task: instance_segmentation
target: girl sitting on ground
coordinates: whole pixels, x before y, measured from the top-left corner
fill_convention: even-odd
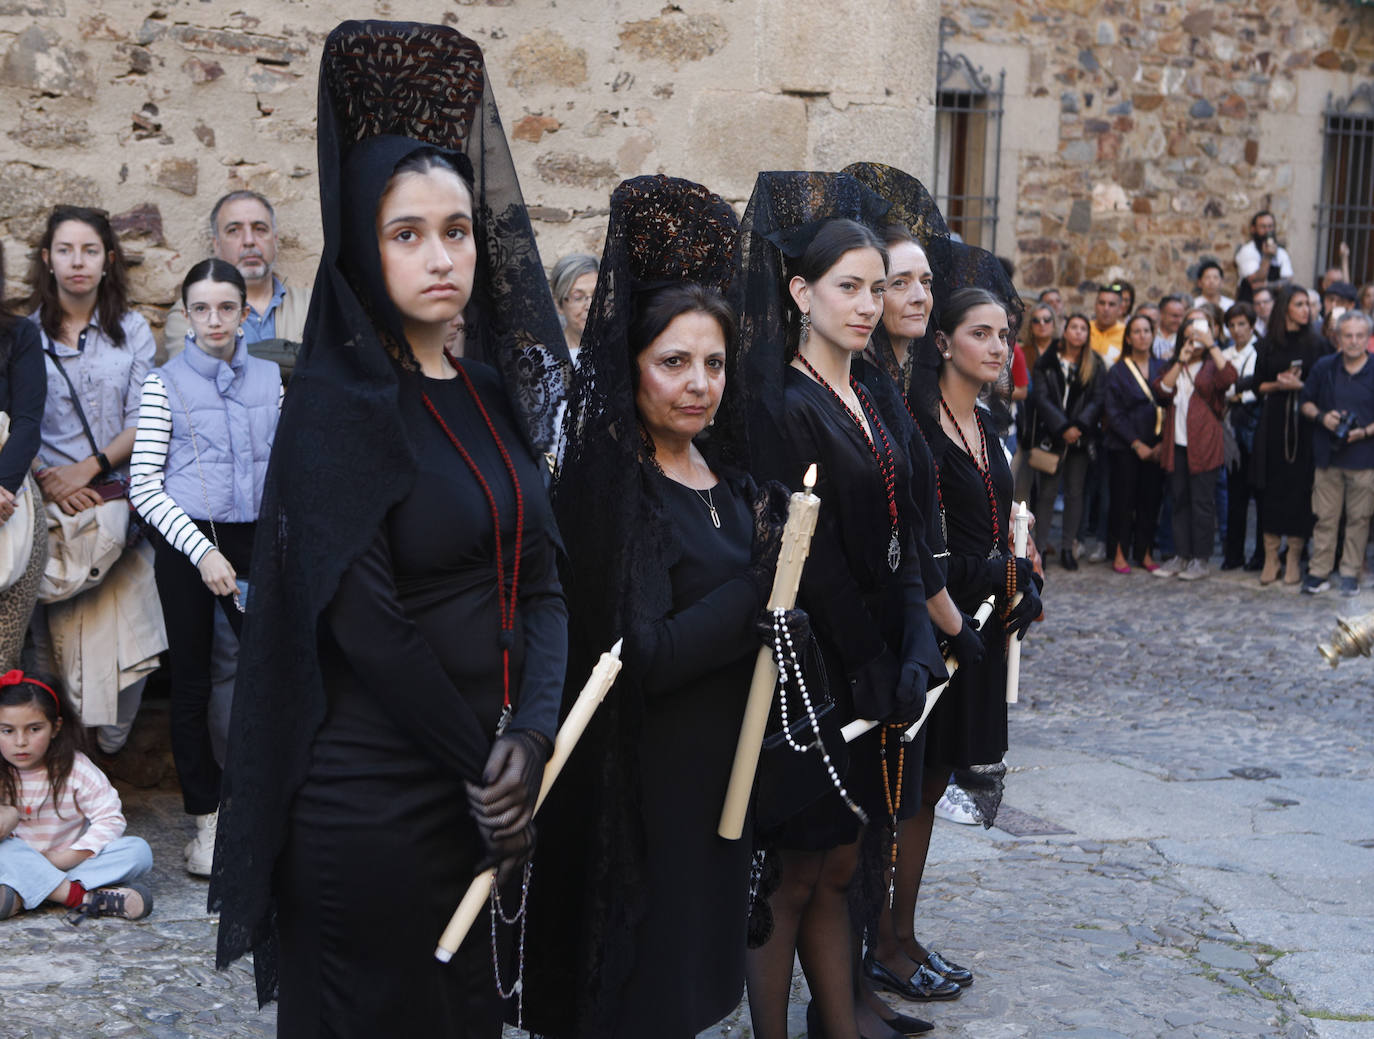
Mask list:
[[[51,902],[68,907],[73,923],[87,917],[116,916],[137,921],[152,912],[153,898],[145,888],[127,882],[151,870],[151,849],[143,839],[125,835],[126,823],[119,796],[107,778],[79,748],[84,732],[71,707],[53,685],[14,669],[0,677],[0,843],[0,920]]]

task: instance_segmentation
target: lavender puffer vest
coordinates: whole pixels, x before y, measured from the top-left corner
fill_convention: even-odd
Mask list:
[[[224,522],[252,522],[258,518],[268,461],[278,421],[281,378],[277,364],[250,356],[241,338],[230,363],[213,358],[192,344],[157,370],[166,388],[173,423],[163,481],[166,491],[191,518]],[[191,434],[192,424],[199,453],[199,470]]]

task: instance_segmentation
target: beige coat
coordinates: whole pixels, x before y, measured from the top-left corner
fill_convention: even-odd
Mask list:
[[[154,576],[152,547],[145,542],[124,551],[99,584],[67,600],[46,607],[55,665],[85,726],[117,724],[118,692],[151,673],[158,665],[158,655],[167,648],[166,632]]]

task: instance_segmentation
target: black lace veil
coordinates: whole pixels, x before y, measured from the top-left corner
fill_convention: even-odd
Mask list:
[[[690,281],[730,296],[737,220],[728,203],[698,184],[657,174],[625,181],[612,193],[607,235],[566,419],[567,442],[554,487],[554,506],[567,551],[562,577],[570,615],[569,689],[573,692],[600,652],[625,636],[627,664],[541,814],[541,843],[531,895],[526,1022],[536,1030],[564,1035],[574,1008],[585,1035],[611,1035],[620,992],[633,967],[637,946],[630,938],[644,911],[643,840],[637,757],[643,722],[643,698],[634,678],[634,635],[671,611],[671,587],[666,575],[682,553],[656,484],[651,443],[641,435],[636,405],[630,330],[644,291]],[[737,351],[728,351],[725,393],[713,426],[698,438],[698,446],[717,470],[741,472],[747,464],[742,379],[738,378]],[[574,935],[583,945],[568,949]]]
[[[901,170],[880,163],[854,163],[843,170],[889,203],[888,220],[905,226],[925,251],[932,270],[935,305],[926,335],[911,345],[906,372],[899,367],[885,328],[880,324],[873,334],[871,351],[880,367],[901,386],[911,406],[932,410],[938,393],[938,371],[941,359],[933,338],[940,302],[962,287],[982,287],[992,292],[1007,305],[1013,339],[1019,327],[1024,305],[998,259],[991,252],[953,239],[935,201],[918,179]],[[1010,353],[997,387],[1010,396]]]
[[[741,313],[741,355],[750,390],[750,436],[756,471],[781,472],[780,460],[768,456],[782,441],[783,377],[797,343],[798,311],[789,304],[787,259],[802,253],[816,224],[832,218],[850,218],[881,232],[890,204],[849,175],[823,172],[760,172],[742,220],[739,241],[739,275],[743,309]]]
[[[326,39],[319,83],[318,148],[324,244],[297,367],[283,411],[267,476],[251,574],[252,592],[239,661],[209,906],[220,914],[217,961],[220,967],[253,950],[260,1001],[274,999],[278,984],[273,871],[285,842],[290,805],[306,774],[310,745],[326,711],[317,652],[317,625],[345,570],[370,544],[389,509],[406,496],[416,478],[414,457],[401,420],[400,400],[418,390],[418,380],[375,265],[375,233],[369,220],[396,159],[423,145],[457,153],[472,175],[478,234],[478,261],[468,329],[468,351],[498,368],[532,451],[546,450],[554,439],[554,414],[571,369],[479,48],[452,28],[406,23],[348,21]]]

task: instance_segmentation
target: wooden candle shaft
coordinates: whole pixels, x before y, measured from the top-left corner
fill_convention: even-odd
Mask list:
[[[556,735],[553,751],[544,769],[535,808],[537,812],[598,707],[611,687],[621,667],[619,655],[622,644],[619,640],[611,651],[603,654]],[[446,964],[457,951],[488,899],[496,872],[495,868],[488,868],[474,877],[443,933],[435,950],[435,958]]]
[[[741,839],[777,678],[777,666],[771,651],[765,646],[758,653],[717,832],[728,841]],[[815,528],[820,501],[813,494],[800,492],[792,495],[768,606],[768,610],[791,609],[795,604],[803,568]]]

